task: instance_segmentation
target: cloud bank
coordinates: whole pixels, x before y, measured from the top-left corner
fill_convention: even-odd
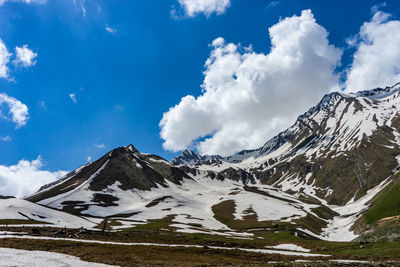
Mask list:
[[[179,3],[184,10],[186,15],[190,17],[192,17],[202,13],[207,16],[209,16],[214,13],[215,13],[219,15],[225,13],[226,9],[230,6],[230,0],[178,0]]]
[[[64,171],[51,172],[42,170],[43,164],[41,157],[39,156],[36,160],[30,161],[25,160],[21,160],[15,165],[8,166],[0,165],[0,195],[9,195],[19,197],[23,197],[33,193],[37,191],[43,185],[52,182],[68,173]]]
[[[355,50],[351,64],[341,73],[335,72],[341,61],[342,50],[335,47],[328,42],[328,32],[316,22],[311,10],[303,10],[301,15],[283,19],[269,29],[271,48],[268,54],[257,53],[251,49],[227,42],[221,37],[213,40],[211,53],[205,64],[204,79],[202,86],[202,94],[196,97],[191,95],[183,97],[179,103],[164,113],[160,125],[164,149],[176,152],[191,146],[196,148],[201,154],[211,154],[230,155],[243,149],[259,148],[271,137],[292,124],[297,116],[319,101],[324,94],[336,90],[351,92],[389,86],[400,82],[400,20],[391,20],[391,15],[379,10],[379,6],[374,6],[372,19],[362,25],[358,34],[348,39],[349,47]]]
[[[354,46],[356,50],[352,64],[348,71],[345,86],[347,92],[352,92],[389,86],[400,82],[400,20],[389,20],[391,15],[375,9],[375,13],[370,21],[363,24],[358,35],[348,41],[350,45]]]
[[[271,50],[268,54],[254,52],[251,48],[244,48],[239,45],[228,43],[222,38],[218,38],[213,41],[211,54],[205,64],[204,79],[202,86],[203,91],[202,95],[195,97],[190,95],[183,97],[179,103],[164,114],[160,123],[161,131],[160,135],[165,141],[162,146],[167,150],[178,151],[194,144],[201,154],[214,154],[229,155],[242,149],[257,148],[278,131],[287,127],[294,121],[295,117],[317,102],[324,94],[332,90],[338,90],[339,79],[335,71],[340,62],[342,51],[330,44],[327,38],[329,33],[316,22],[311,10],[303,10],[300,16],[294,16],[282,20],[268,29],[271,40]]]

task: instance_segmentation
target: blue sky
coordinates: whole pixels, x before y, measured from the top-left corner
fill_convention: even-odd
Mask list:
[[[370,21],[377,12],[381,12],[372,30],[389,21],[397,21],[400,15],[400,3],[396,1],[379,2],[362,0],[358,1],[230,0],[209,0],[219,2],[223,10],[189,12],[187,0],[94,0],[30,1],[0,1],[0,38],[11,54],[8,65],[8,77],[0,77],[0,92],[21,102],[28,108],[29,115],[24,124],[20,125],[11,119],[7,105],[1,105],[0,122],[0,165],[6,170],[24,159],[30,164],[41,155],[40,162],[33,170],[71,170],[86,162],[90,156],[93,160],[113,148],[131,143],[143,152],[150,152],[170,159],[183,147],[197,148],[200,152],[213,152],[230,153],[246,146],[257,146],[261,141],[277,133],[291,123],[296,116],[305,111],[330,88],[304,93],[305,97],[312,94],[296,109],[283,112],[289,114],[284,118],[268,118],[268,124],[274,119],[278,120],[266,135],[257,135],[252,142],[233,144],[214,145],[219,149],[211,149],[209,144],[202,146],[201,141],[219,133],[226,126],[216,123],[215,127],[205,130],[194,127],[190,124],[169,131],[164,136],[164,140],[160,137],[160,121],[170,108],[182,104],[181,98],[188,95],[198,97],[208,90],[203,82],[207,68],[205,63],[213,51],[225,49],[229,43],[235,44],[239,54],[268,54],[272,48],[268,28],[287,18],[298,17],[305,20],[313,16],[317,24],[325,30],[316,29],[316,34],[322,35],[318,40],[328,40],[333,56],[322,63],[335,72],[323,77],[338,79],[340,88],[350,88],[348,74],[355,65],[353,57],[363,42],[362,37],[357,37],[363,24]],[[15,47],[24,47],[36,54],[28,64],[17,63]],[[165,121],[164,128],[173,127],[172,118],[182,116],[176,108]],[[209,117],[197,113],[188,119],[178,120],[183,126],[189,120],[195,124],[197,115],[207,121]],[[186,142],[179,142],[179,134],[194,129]],[[382,83],[390,83],[396,79],[397,69],[392,71]],[[209,46],[217,37],[222,37],[225,41],[214,46]],[[212,64],[217,62],[219,58],[215,56],[208,70],[212,74]],[[252,125],[258,125],[267,120],[263,118]],[[358,86],[373,86],[375,81]],[[241,132],[236,139],[246,138]],[[169,146],[164,144],[165,140],[172,140]],[[311,15],[301,12],[310,9]],[[348,40],[356,38],[353,45]],[[294,90],[293,95],[294,100],[298,91]],[[324,38],[324,30],[330,34]]]

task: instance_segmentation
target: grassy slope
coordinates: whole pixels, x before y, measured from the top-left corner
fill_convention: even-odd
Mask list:
[[[364,215],[365,222],[368,224],[371,224],[383,218],[391,216],[400,215],[400,175],[398,174],[393,181],[393,183],[380,193],[378,194],[374,204],[371,209],[367,211]]]

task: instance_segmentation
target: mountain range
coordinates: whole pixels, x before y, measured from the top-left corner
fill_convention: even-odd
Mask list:
[[[400,212],[400,126],[400,85],[348,94],[336,92],[325,95],[319,103],[297,118],[293,125],[269,140],[260,149],[244,150],[227,158],[217,155],[201,155],[191,150],[186,150],[170,162],[156,155],[141,153],[132,145],[116,148],[97,160],[84,165],[51,184],[45,185],[36,193],[23,199],[0,199],[0,207],[7,212],[2,213],[2,219],[40,221],[70,227],[82,226],[96,228],[107,220],[113,230],[135,227],[160,219],[166,220],[168,228],[176,232],[213,234],[241,238],[252,236],[257,229],[288,232],[294,235],[317,239],[347,241],[362,237],[376,238],[377,233],[383,232],[382,220],[398,223]],[[384,224],[385,230],[392,225]],[[55,222],[57,216],[62,219]],[[12,201],[19,201],[17,206]]]

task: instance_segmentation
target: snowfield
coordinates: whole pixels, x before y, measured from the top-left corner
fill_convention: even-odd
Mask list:
[[[7,267],[26,267],[24,266],[37,267],[49,266],[60,267],[106,267],[112,265],[107,265],[103,264],[87,262],[81,260],[77,257],[59,253],[42,251],[30,251],[17,249],[5,248],[0,248],[0,265]]]
[[[244,190],[243,184],[229,180],[221,181],[198,175],[191,180],[187,180],[181,185],[177,185],[171,182],[167,182],[168,187],[160,186],[149,191],[129,190],[121,190],[118,186],[118,182],[103,191],[118,197],[118,206],[102,206],[92,205],[84,213],[88,215],[103,217],[115,214],[134,214],[126,217],[113,217],[121,224],[112,226],[113,231],[146,223],[150,220],[164,218],[174,213],[171,226],[175,228],[177,232],[190,233],[202,233],[246,239],[254,237],[252,233],[234,231],[226,225],[215,219],[212,207],[219,203],[229,200],[235,202],[235,210],[233,215],[236,220],[242,220],[249,210],[256,214],[258,221],[277,221],[290,222],[310,214],[317,216],[312,210],[320,205],[305,203],[297,199],[297,195],[292,195],[270,186],[258,184],[253,185],[261,192],[266,192],[268,196]],[[51,226],[56,227],[78,228],[82,227],[92,229],[101,222],[102,218],[84,217],[76,216],[19,199],[0,199],[0,219],[34,220],[47,223]],[[331,220],[324,220],[329,223],[320,235],[305,229],[297,228],[302,232],[321,239],[331,241],[350,241],[357,237],[350,229],[355,220],[368,208],[368,202],[383,188],[390,183],[389,178],[375,188],[370,190],[367,195],[356,201],[351,201],[345,206],[331,206],[324,204],[339,214]],[[86,204],[90,204],[94,192],[87,189],[90,184],[87,183],[57,199],[45,200],[40,204],[46,204],[51,207],[61,209],[63,201],[82,201]],[[159,198],[165,198],[154,205],[148,205]],[[311,192],[311,187],[304,192]],[[310,186],[303,182],[303,186]]]
[[[49,224],[48,226],[61,227],[74,228],[78,228],[82,227],[87,228],[91,228],[97,225],[101,220],[97,219],[88,219],[76,216],[60,211],[49,208],[36,204],[30,202],[25,200],[14,198],[7,199],[0,199],[0,219],[15,220],[25,220],[27,221],[32,220]],[[42,224],[37,226],[43,226]]]

